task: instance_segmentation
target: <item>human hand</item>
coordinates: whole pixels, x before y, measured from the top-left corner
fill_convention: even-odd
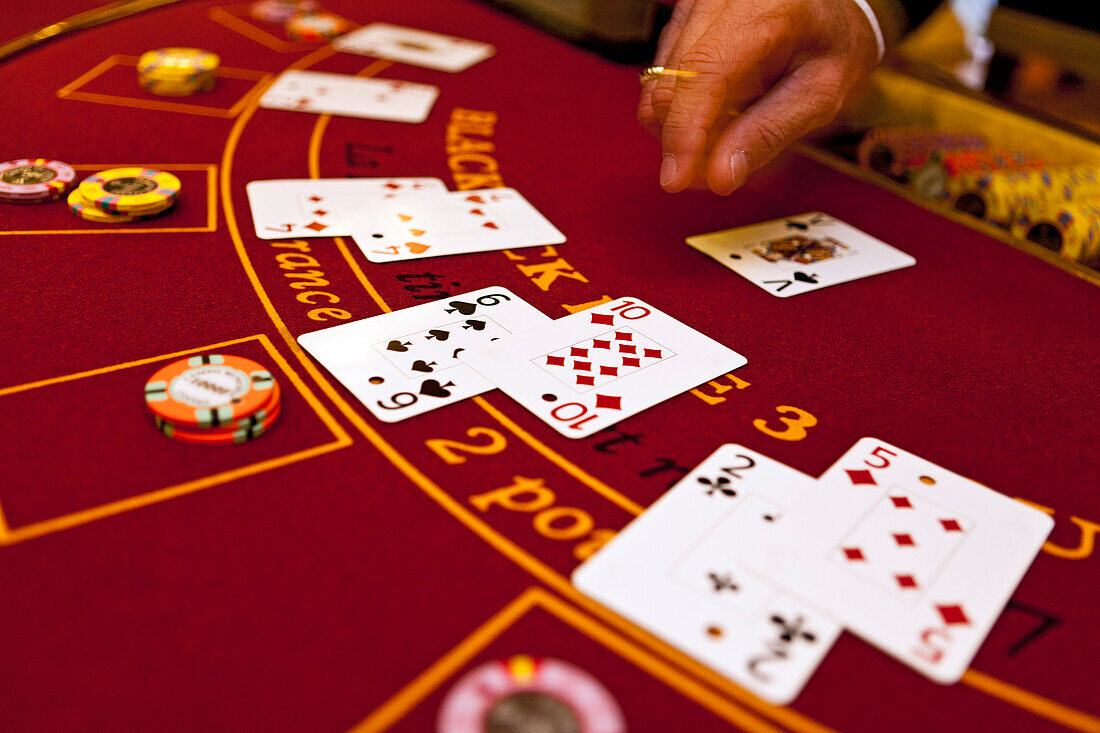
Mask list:
[[[693,73],[679,76],[668,75],[644,83],[638,113],[640,123],[662,139],[663,153],[659,182],[666,191],[678,192],[692,185],[708,185],[715,193],[727,195],[741,186],[749,175],[797,139],[835,117],[849,93],[878,62],[879,44],[868,18],[853,0],[679,0],[660,38],[654,64]]]

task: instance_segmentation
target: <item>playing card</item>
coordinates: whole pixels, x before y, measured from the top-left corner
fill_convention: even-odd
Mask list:
[[[350,236],[350,232],[343,220],[346,216],[380,209],[398,198],[446,193],[446,186],[439,178],[408,178],[300,179],[261,180],[249,182],[246,186],[256,234],[261,239]]]
[[[837,284],[887,272],[916,264],[914,258],[847,224],[820,212],[815,212],[775,221],[689,237],[687,243],[777,297],[790,297]]]
[[[960,678],[1053,527],[1051,516],[877,439],[863,438],[818,480],[819,490],[786,516],[785,525],[759,557],[757,566],[777,581],[842,620],[848,629],[934,680],[950,684]]]
[[[502,188],[478,191],[452,192],[439,196],[403,198],[379,210],[364,210],[354,217],[345,217],[354,240],[370,261],[380,263],[456,254],[558,244],[565,242],[565,236],[514,189]]]
[[[496,49],[491,45],[427,31],[378,22],[369,24],[355,31],[337,38],[332,44],[337,50],[391,60],[447,72],[459,72],[493,55]]]
[[[636,298],[622,298],[525,331],[480,350],[462,354],[462,360],[565,437],[582,438],[711,379],[745,365],[746,358]]]
[[[439,88],[432,85],[304,70],[291,70],[283,73],[261,97],[259,105],[264,108],[328,114],[410,123],[419,123],[425,120],[439,93]]]
[[[517,331],[522,331],[549,321],[548,317],[503,287],[490,287],[462,295],[332,327],[299,336],[298,342],[340,381],[382,422],[396,422],[478,394],[494,386],[457,359],[465,349],[477,349]]]
[[[578,589],[742,686],[773,703],[786,704],[795,698],[840,633],[841,625],[765,578],[752,573],[744,563],[785,520],[787,512],[814,491],[815,482],[809,477],[740,445],[727,444],[718,449],[575,571],[571,580]]]

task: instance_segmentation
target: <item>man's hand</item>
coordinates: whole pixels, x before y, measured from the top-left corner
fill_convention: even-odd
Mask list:
[[[654,64],[696,73],[644,82],[638,120],[661,138],[664,151],[659,180],[665,191],[678,192],[703,179],[715,193],[727,195],[742,185],[749,173],[771,160],[776,154],[809,131],[830,121],[839,111],[848,94],[878,62],[878,42],[868,18],[853,0],[679,0],[660,38]]]

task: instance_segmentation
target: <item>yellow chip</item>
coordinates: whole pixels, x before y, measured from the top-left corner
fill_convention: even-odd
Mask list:
[[[181,185],[179,179],[171,173],[147,168],[129,167],[101,171],[84,179],[78,187],[84,198],[105,211],[127,213],[143,213],[162,204],[174,202],[178,195]]]
[[[162,80],[184,80],[214,72],[220,64],[220,58],[214,53],[195,48],[177,47],[169,47],[148,51],[139,58],[137,67],[140,74],[149,75]]]

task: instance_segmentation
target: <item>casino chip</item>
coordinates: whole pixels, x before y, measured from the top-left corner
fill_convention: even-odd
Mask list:
[[[626,727],[622,713],[615,699],[597,679],[583,670],[561,660],[518,655],[507,659],[490,662],[477,667],[459,679],[447,694],[440,708],[436,733],[524,733],[531,731],[550,733],[625,733]]]
[[[313,42],[330,40],[351,30],[351,23],[340,16],[326,12],[316,12],[297,15],[290,18],[285,24],[285,29],[288,35],[292,40]]]
[[[280,414],[281,407],[277,401],[270,410],[262,409],[254,416],[238,421],[236,427],[190,430],[178,427],[160,417],[155,417],[155,425],[165,436],[181,442],[199,445],[230,445],[239,444],[260,437],[272,426]]]
[[[201,355],[178,360],[163,367],[150,378],[145,387],[145,398],[149,409],[157,416],[177,427],[188,430],[239,427],[242,421],[265,409],[270,412],[279,404],[279,394],[275,380],[271,373],[260,364],[247,358],[228,355]]]
[[[220,59],[216,54],[196,48],[171,47],[147,51],[139,59],[137,66],[140,87],[158,96],[189,96],[196,93],[212,90],[217,70],[220,64]]]
[[[75,178],[75,170],[64,162],[42,158],[36,159],[19,159],[0,163],[0,201],[8,203],[39,203],[57,200],[62,196]]]
[[[305,13],[310,13],[320,10],[320,5],[312,0],[259,0],[250,4],[250,16],[257,21],[275,24],[284,24],[294,16]]]
[[[180,180],[171,173],[146,168],[131,167],[104,170],[87,177],[80,184],[78,190],[83,198],[104,211],[134,216],[148,216],[165,210],[174,204],[181,188]]]

